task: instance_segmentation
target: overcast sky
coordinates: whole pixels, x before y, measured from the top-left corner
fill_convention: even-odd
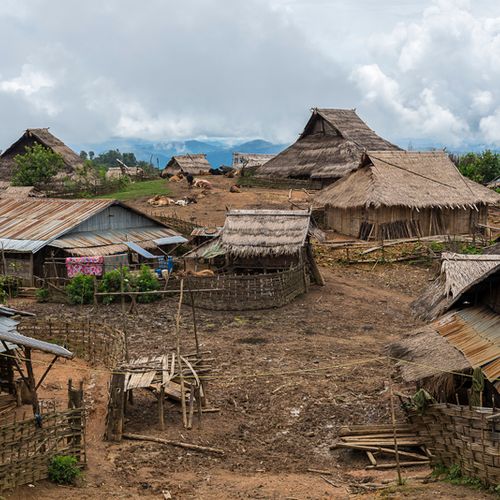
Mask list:
[[[500,1],[494,0],[103,0],[0,0],[0,149],[4,148],[26,128],[48,126],[62,139],[73,144],[96,142],[115,137],[133,137],[165,141],[195,137],[262,138],[279,142],[291,142],[303,128],[311,107],[354,107],[377,132],[404,145],[408,138],[431,140],[455,147],[470,141],[500,145]]]

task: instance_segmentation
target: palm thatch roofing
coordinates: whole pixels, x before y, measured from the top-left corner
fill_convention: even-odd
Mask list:
[[[0,158],[2,158],[10,156],[12,152],[16,151],[21,144],[26,141],[30,142],[34,141],[39,143],[61,156],[65,164],[69,169],[74,170],[84,166],[82,160],[75,152],[49,131],[49,128],[34,128],[32,129],[27,129],[21,137],[1,154]]]
[[[221,237],[222,246],[230,255],[238,257],[274,256],[296,254],[304,247],[308,235],[311,213],[307,210],[232,210],[227,213]]]
[[[281,177],[323,179],[339,179],[358,167],[362,153],[366,150],[400,150],[400,148],[377,135],[356,113],[354,109],[327,109],[313,108],[311,116],[304,130],[296,142],[259,168],[256,174],[261,177]]]
[[[402,339],[388,346],[389,355],[398,360],[396,364],[402,377],[405,382],[416,382],[426,378],[433,377],[449,372],[461,372],[471,368],[470,364],[462,353],[437,332],[434,325],[430,324],[413,331]]]
[[[163,174],[174,174],[180,171],[193,174],[206,173],[212,168],[205,154],[185,154],[187,155],[174,156],[170,159],[162,173]]]
[[[369,151],[363,155],[358,169],[336,183],[320,192],[314,201],[315,206],[327,206],[342,208],[400,206],[418,209],[432,207],[465,208],[479,205],[500,203],[500,195],[462,176],[450,159],[447,153],[442,151],[424,152],[390,151]]]
[[[500,271],[500,255],[466,255],[444,252],[442,256],[441,271],[439,276],[417,300],[413,302],[412,306],[415,312],[422,320],[433,320],[446,312],[462,298],[465,294],[471,292],[472,289]]]

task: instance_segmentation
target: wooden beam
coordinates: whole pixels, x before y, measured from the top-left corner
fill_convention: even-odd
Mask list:
[[[38,389],[48,374],[50,370],[58,358],[59,356],[57,355],[56,354],[50,363],[47,367],[40,379],[36,385],[35,390],[39,390]]]

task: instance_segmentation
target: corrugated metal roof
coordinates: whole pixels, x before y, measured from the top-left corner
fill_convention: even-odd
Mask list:
[[[129,248],[137,253],[143,257],[147,259],[156,259],[157,257],[137,244],[133,242],[128,241],[124,243],[129,247]]]
[[[153,240],[155,244],[160,246],[165,245],[178,244],[188,242],[188,240],[182,236],[172,236],[168,237],[165,237]]]
[[[457,311],[453,311],[434,323],[436,330],[452,344],[463,353],[473,368],[481,367],[486,377],[500,389],[500,366],[500,315],[487,307],[472,307]]]
[[[73,358],[73,353],[66,349],[58,345],[42,341],[22,335],[15,331],[0,331],[0,340],[14,344],[18,346],[22,346],[27,347],[67,358]]]
[[[178,236],[176,232],[168,228],[156,227],[147,227],[143,228],[138,228],[122,230],[97,231],[72,233],[61,237],[50,243],[50,246],[64,249],[94,247],[122,244],[128,241],[138,243],[156,240],[157,239],[174,237]]]
[[[0,240],[5,250],[11,250],[29,252],[35,252],[42,248],[46,242],[49,242],[116,202],[112,200],[73,200],[51,199],[18,199],[9,198],[0,200]]]

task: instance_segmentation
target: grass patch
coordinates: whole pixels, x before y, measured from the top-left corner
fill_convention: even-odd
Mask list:
[[[116,199],[122,201],[135,199],[143,197],[151,197],[157,195],[170,195],[171,193],[168,187],[168,181],[161,179],[153,180],[131,183],[115,192],[104,195],[96,196],[96,198]]]

